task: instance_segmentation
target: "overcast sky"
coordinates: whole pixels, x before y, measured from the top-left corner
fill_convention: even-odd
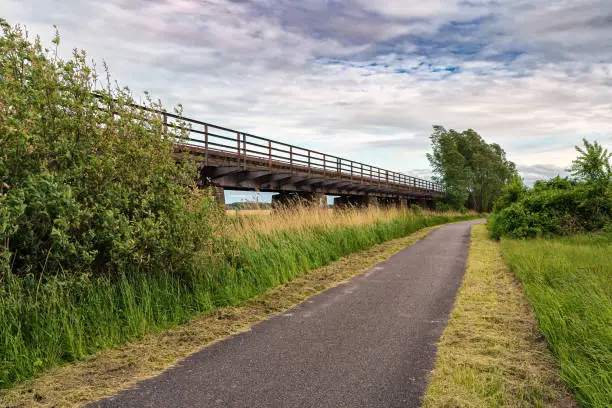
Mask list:
[[[498,142],[515,162],[527,182],[556,175],[569,165],[575,156],[574,146],[584,137],[598,141],[608,148],[612,145],[612,0],[499,0],[495,1],[417,0],[255,0],[64,0],[0,1],[0,16],[12,23],[20,23],[47,42],[52,37],[54,23],[60,29],[63,55],[75,48],[85,49],[93,60],[107,62],[115,79],[138,95],[147,90],[168,105],[182,103],[189,116],[418,176],[431,174],[425,157],[433,124],[461,130],[473,128],[489,142]],[[253,196],[236,194],[231,199]]]

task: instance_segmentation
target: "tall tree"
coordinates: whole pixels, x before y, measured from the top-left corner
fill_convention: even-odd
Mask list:
[[[516,168],[513,162],[507,160],[505,152],[498,144],[487,144],[478,133],[471,129],[461,132],[451,129],[447,130],[441,126],[434,126],[434,130],[430,138],[433,152],[427,156],[433,168],[435,180],[446,187],[446,201],[451,205],[458,208],[469,207],[479,211],[490,211],[495,200],[499,195],[504,184],[516,174]]]
[[[605,187],[609,184],[612,179],[612,168],[610,161],[612,154],[605,149],[596,141],[592,143],[583,138],[583,147],[575,146],[576,151],[581,154],[573,161],[569,170],[573,176],[583,180],[594,185]]]

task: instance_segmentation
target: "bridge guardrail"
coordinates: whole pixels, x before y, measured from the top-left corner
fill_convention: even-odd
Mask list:
[[[440,185],[430,181],[344,158],[258,136],[179,115],[142,106],[133,103],[132,107],[159,115],[165,126],[185,131],[187,136],[181,140],[177,140],[177,144],[195,148],[200,151],[206,158],[209,154],[222,153],[230,155],[239,161],[243,161],[245,165],[248,159],[257,159],[263,162],[267,162],[269,166],[283,164],[301,171],[315,172],[321,174],[384,184],[393,184],[397,186],[419,189],[444,194],[444,188]]]

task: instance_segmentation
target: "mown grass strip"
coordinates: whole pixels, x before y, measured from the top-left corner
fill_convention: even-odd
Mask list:
[[[10,407],[62,407],[77,406],[116,392],[141,380],[157,374],[182,358],[213,342],[233,334],[249,330],[254,324],[289,309],[313,294],[336,285],[368,268],[427,235],[434,227],[428,227],[406,237],[379,244],[344,257],[328,265],[311,271],[236,306],[219,307],[211,314],[199,317],[181,326],[162,332],[147,335],[139,341],[99,353],[76,363],[56,368],[38,378],[0,392],[3,403]]]
[[[504,264],[498,243],[490,239],[484,225],[477,225],[472,228],[472,239],[465,278],[457,296],[456,304],[439,344],[436,363],[424,402],[424,407],[540,407],[549,406],[572,407],[577,405],[564,387],[554,361],[541,337],[528,301],[524,295],[521,287]]]
[[[533,305],[540,328],[552,352],[560,365],[562,377],[583,407],[612,407],[612,234],[599,233],[546,239],[518,240],[503,239],[501,245],[504,259],[523,284],[527,296]]]

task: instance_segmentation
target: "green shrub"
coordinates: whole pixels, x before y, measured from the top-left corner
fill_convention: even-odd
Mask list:
[[[523,197],[527,190],[523,183],[522,179],[518,176],[513,176],[510,180],[501,190],[500,195],[495,202],[493,206],[493,211],[497,212],[505,208],[518,201]]]
[[[607,195],[602,196],[599,189],[594,185],[564,178],[557,177],[550,180],[536,182],[532,190],[522,189],[515,184],[508,185],[495,205],[495,211],[489,220],[489,227],[493,236],[498,239],[502,236],[514,238],[522,238],[543,235],[566,235],[586,231],[595,231],[601,229],[612,217],[612,196],[609,189]]]
[[[22,29],[0,21],[0,200],[0,271],[21,275],[30,274],[49,276],[60,272],[106,274],[114,275],[123,268],[137,266],[152,270],[179,271],[185,268],[196,251],[208,247],[211,241],[211,224],[222,220],[223,213],[215,208],[210,195],[198,193],[194,187],[196,169],[193,163],[177,161],[173,155],[175,143],[185,135],[180,131],[164,126],[161,115],[133,107],[134,100],[126,88],[111,87],[109,79],[105,88],[96,87],[99,79],[94,69],[87,64],[85,54],[75,51],[71,59],[64,61],[42,47],[39,41],[29,41]],[[145,105],[151,108],[162,108],[147,97]],[[57,36],[53,42],[56,47],[60,41]]]

